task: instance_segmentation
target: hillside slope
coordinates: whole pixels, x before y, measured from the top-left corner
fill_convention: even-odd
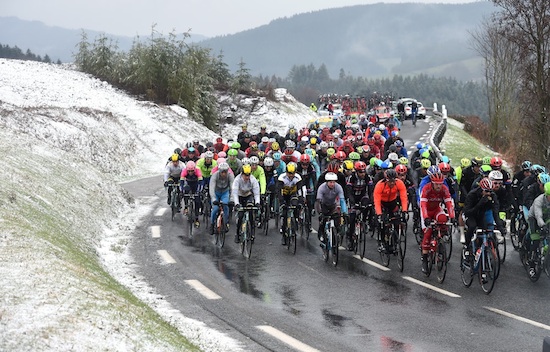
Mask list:
[[[103,82],[69,68],[39,63],[0,59],[0,177],[2,184],[0,191],[0,293],[5,303],[0,310],[0,351],[32,351],[136,350],[143,351],[204,350],[217,351],[240,350],[239,344],[224,334],[174,312],[163,300],[134,273],[127,249],[132,243],[131,234],[141,215],[148,213],[156,199],[133,199],[118,185],[120,181],[161,174],[166,160],[174,148],[194,138],[204,141],[212,140],[218,135],[187,118],[187,111],[180,107],[165,107],[137,100]],[[263,123],[272,128],[285,129],[288,123],[303,124],[310,116],[307,108],[279,90],[281,102],[273,102],[257,99],[253,113],[247,113],[245,97],[231,101],[237,107],[236,118],[250,121],[250,131]],[[224,134],[233,133],[237,126],[223,125]]]

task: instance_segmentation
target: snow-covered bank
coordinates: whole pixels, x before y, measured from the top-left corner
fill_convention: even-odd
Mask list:
[[[173,149],[194,138],[212,142],[216,134],[189,119],[185,110],[178,107],[163,107],[137,100],[103,82],[67,68],[39,63],[0,59],[0,177],[3,181],[0,191],[0,293],[4,303],[0,309],[0,350],[19,351],[65,351],[106,350],[165,351],[195,349],[185,338],[204,350],[240,350],[237,342],[199,322],[187,318],[172,309],[135,275],[127,249],[132,240],[130,235],[144,213],[149,211],[154,199],[134,199],[123,192],[117,182],[161,173],[166,159]],[[310,110],[280,90],[279,103],[256,99],[253,111],[246,111],[247,100],[241,96],[235,118],[248,121],[250,131],[256,131],[262,123],[283,132],[288,124],[302,125],[311,117]],[[241,129],[237,126],[225,126],[223,135],[232,137]],[[143,302],[156,310],[156,315]]]

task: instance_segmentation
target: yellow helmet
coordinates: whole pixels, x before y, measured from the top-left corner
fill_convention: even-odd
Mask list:
[[[275,151],[279,150],[280,148],[280,146],[278,142],[273,142],[271,145],[271,149]]]
[[[354,168],[353,162],[350,160],[345,160],[343,164],[344,171],[345,170],[353,170]]]
[[[431,161],[428,159],[422,159],[421,162],[421,167],[425,169],[428,169],[431,165]]]
[[[173,154],[171,157],[171,161],[172,161],[174,162],[179,160],[179,155],[177,154]]]
[[[333,148],[328,148],[327,151],[327,156],[331,157],[335,152],[335,149]]]
[[[316,137],[312,137],[311,139],[310,137],[310,145],[316,145],[317,143],[317,139]]]
[[[286,171],[289,173],[295,173],[296,171],[296,165],[297,167],[296,163],[292,162],[291,162],[289,163],[288,163],[286,167]]]
[[[250,164],[247,164],[243,165],[242,169],[242,173],[246,175],[250,175],[252,170]]]

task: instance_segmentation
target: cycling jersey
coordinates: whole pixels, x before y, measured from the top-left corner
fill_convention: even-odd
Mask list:
[[[294,174],[294,177],[290,178],[286,172],[278,176],[278,186],[280,190],[280,196],[287,197],[293,195],[304,196],[306,193],[306,187],[302,183],[302,177],[298,174]]]
[[[212,159],[210,163],[211,164],[206,164],[206,159],[204,158],[200,158],[196,163],[196,167],[200,169],[203,177],[208,179],[211,175],[213,168],[217,166],[217,161]]]
[[[388,203],[394,201],[399,197],[400,199],[401,208],[405,210],[408,209],[408,205],[407,192],[405,185],[402,180],[396,179],[395,185],[391,187],[388,184],[386,180],[382,180],[376,184],[373,194],[376,214],[378,215],[382,215],[382,203]]]

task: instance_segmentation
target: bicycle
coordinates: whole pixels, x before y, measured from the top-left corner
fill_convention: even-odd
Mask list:
[[[491,293],[494,287],[495,282],[499,275],[500,267],[493,230],[489,229],[478,229],[473,237],[469,247],[470,253],[475,253],[475,256],[463,254],[463,259],[461,265],[461,275],[462,281],[465,287],[470,287],[473,281],[473,276],[477,273],[482,290],[487,294]],[[475,246],[478,241],[482,243],[479,247]]]
[[[286,230],[284,234],[286,238],[287,249],[292,250],[292,253],[295,254],[297,245],[296,242],[296,234],[298,225],[297,222],[296,212],[298,208],[298,198],[293,196],[290,200],[290,205],[287,206],[287,215],[285,220],[286,224]]]
[[[189,194],[184,194],[184,198],[188,199],[187,200],[187,218],[188,224],[189,236],[192,237],[193,227],[199,227],[195,222],[195,220],[197,216],[197,211],[195,203],[195,199],[200,196],[200,195],[196,193],[193,193]]]
[[[511,216],[510,233],[510,238],[513,246],[515,250],[519,250],[522,244],[523,239],[526,234],[528,229],[528,225],[523,212],[519,209],[514,208],[514,210]]]
[[[428,270],[425,274],[428,278],[431,273],[433,265],[435,264],[437,271],[437,281],[442,284],[446,277],[447,265],[449,260],[447,246],[449,242],[448,237],[451,236],[449,230],[453,223],[447,221],[445,222],[432,222],[430,226],[432,231],[430,241],[430,247],[428,255]]]
[[[174,221],[175,216],[181,209],[181,192],[178,184],[174,183],[173,180],[169,180],[168,187],[168,191],[170,195],[170,205],[172,213],[171,218],[172,221]]]
[[[203,187],[205,188],[201,191],[200,198],[201,196],[202,209],[203,219],[205,223],[210,220],[211,214],[211,208],[212,210],[210,195],[208,187]]]
[[[223,248],[225,241],[226,234],[228,230],[228,224],[224,220],[224,207],[230,205],[227,203],[220,203],[218,209],[219,209],[217,217],[216,217],[214,233],[215,237],[215,244],[222,248]]]
[[[254,241],[254,222],[255,224],[254,214],[258,209],[258,207],[255,207],[252,203],[248,203],[246,206],[239,208],[238,212],[244,212],[241,223],[239,231],[240,237],[240,242],[241,254],[243,254],[245,258],[249,259],[251,255],[252,249],[252,245]]]
[[[406,252],[406,237],[402,220],[403,218],[401,211],[396,211],[391,216],[387,213],[384,213],[382,223],[380,227],[378,239],[379,246],[378,249],[381,259],[383,265],[387,267],[389,266],[391,255],[398,256],[398,269],[402,272],[404,268],[404,260]]]
[[[496,242],[497,244],[497,251],[500,263],[504,263],[506,256],[506,239],[499,230],[494,230]],[[499,216],[504,222],[506,219],[506,214],[505,212],[501,212],[500,211]]]
[[[312,227],[311,216],[311,210],[309,204],[313,204],[307,201],[306,201],[305,205],[300,208],[298,215],[298,222],[300,230],[300,233],[302,237],[306,236],[306,240],[309,240],[309,236],[311,232]],[[313,196],[313,191],[309,191],[305,199],[309,199],[309,197]]]
[[[261,215],[263,219],[262,225],[263,227],[264,233],[266,236],[268,235],[269,223],[270,218],[271,219],[272,215],[271,204],[272,202],[273,192],[269,190],[266,191],[266,196],[264,201],[262,207]]]
[[[536,248],[531,248],[532,242],[528,245],[527,241],[531,240],[529,236],[524,236],[522,248],[520,250],[520,258],[526,270],[531,281],[533,282],[537,282],[543,270],[550,279],[550,259],[548,247],[548,238],[547,234],[541,234]],[[530,273],[532,262],[532,268],[534,272]],[[529,251],[525,250],[530,247]]]
[[[339,247],[337,230],[334,221],[334,213],[329,215],[322,215],[322,219],[325,223],[324,234],[324,238],[322,238],[320,245],[323,251],[323,258],[326,263],[332,254],[332,264],[337,267],[339,256]]]
[[[359,255],[362,260],[365,254],[366,246],[366,235],[368,231],[368,226],[366,216],[367,209],[372,206],[366,206],[358,204],[352,209],[355,213],[355,226],[354,231],[352,234],[352,240],[354,249],[354,253]]]

